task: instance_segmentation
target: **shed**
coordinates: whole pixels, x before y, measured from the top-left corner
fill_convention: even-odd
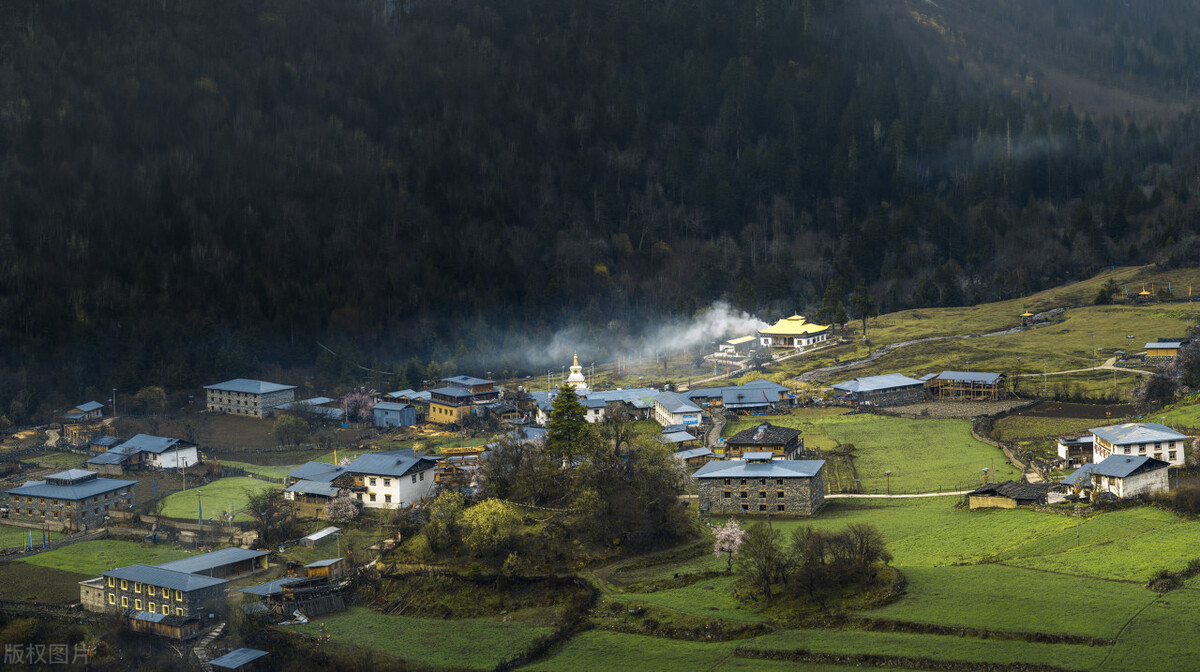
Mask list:
[[[343,534],[340,528],[330,526],[306,536],[302,539],[302,543],[306,546],[313,547],[332,540]]]
[[[209,661],[210,665],[221,669],[234,670],[240,670],[245,669],[252,663],[268,655],[268,652],[260,650],[248,648],[239,648],[224,655]]]
[[[1015,481],[1006,481],[987,484],[968,493],[968,501],[970,509],[985,508],[1015,508],[1021,505],[1045,504],[1052,484],[1042,483],[1034,484]]]
[[[379,427],[404,427],[416,425],[416,408],[410,404],[389,402],[379,402],[373,408],[374,426]]]
[[[346,574],[346,565],[344,556],[316,561],[305,566],[308,578],[317,578],[322,577],[327,578],[331,581],[336,581]]]

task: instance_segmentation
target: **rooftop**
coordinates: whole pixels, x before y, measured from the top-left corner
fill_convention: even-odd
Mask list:
[[[84,413],[90,412],[96,410],[102,409],[105,406],[99,402],[94,401],[90,401],[73,408],[72,411],[78,411]]]
[[[400,411],[411,407],[411,405],[391,402],[379,402],[374,405],[373,409],[388,411]]]
[[[685,460],[705,456],[711,456],[715,454],[708,448],[699,447],[675,452],[674,456],[681,460]]]
[[[696,404],[678,394],[673,392],[661,392],[655,398],[655,403],[663,406],[667,412],[674,414],[679,413],[697,413],[702,411]]]
[[[390,451],[363,454],[346,467],[347,471],[352,473],[398,477],[413,472],[429,469],[435,467],[435,460],[423,456],[417,457],[412,449],[399,449]]]
[[[1170,466],[1167,462],[1144,456],[1111,455],[1093,467],[1092,474],[1117,478],[1125,478],[1136,474],[1159,469],[1164,469]]]
[[[46,477],[49,479],[69,481],[73,483],[85,479],[96,476],[97,472],[81,469],[70,469],[52,474]]]
[[[157,568],[171,570],[179,572],[196,573],[208,571],[223,566],[268,555],[267,551],[259,551],[233,547],[232,547],[156,565]]]
[[[1086,463],[1061,481],[1064,484],[1074,486],[1081,486],[1090,487],[1091,483],[1091,475],[1095,466],[1093,463]]]
[[[169,450],[173,450],[195,446],[196,444],[176,438],[163,437],[140,433],[116,447],[130,454],[141,452],[160,454]]]
[[[71,485],[58,485],[50,484],[45,481],[28,481],[24,485],[3,491],[12,495],[72,500],[76,501],[121,489],[130,489],[138,482],[134,481],[103,478],[94,478]]]
[[[336,558],[334,558],[319,560],[305,565],[306,568],[315,568],[331,566],[345,560],[341,556]]]
[[[881,375],[859,378],[831,385],[835,389],[853,393],[860,393],[923,385],[922,381],[899,374],[885,374]]]
[[[1019,500],[1037,500],[1046,496],[1052,484],[1046,483],[1035,484],[1015,481],[1006,481],[987,484],[972,491],[970,495],[988,495],[1004,497]]]
[[[770,462],[758,463],[733,460],[729,461],[715,461],[709,462],[694,473],[693,477],[698,479],[717,478],[810,478],[816,476],[825,464],[825,460],[774,460]]]
[[[970,372],[953,371],[943,371],[937,377],[937,379],[958,382],[979,383],[993,385],[997,383],[1004,375],[1000,373]]]
[[[225,580],[171,569],[140,564],[118,568],[102,573],[102,576],[108,576],[187,592],[227,583]]]
[[[440,382],[449,383],[453,385],[468,386],[477,386],[481,385],[494,384],[494,382],[490,380],[468,376],[454,376],[441,379]]]
[[[235,379],[227,381],[204,387],[204,389],[241,393],[258,394],[265,394],[282,391],[295,389],[295,386],[274,383],[263,381],[247,379]]]
[[[240,648],[224,655],[209,661],[209,664],[215,667],[226,669],[235,670],[248,663],[268,655],[268,652],[260,650],[248,648]]]
[[[260,596],[267,596],[277,594],[282,592],[282,587],[291,583],[302,580],[300,577],[285,577],[248,587],[241,590],[240,592]]]
[[[469,390],[459,387],[443,387],[430,390],[431,394],[435,394],[444,396],[460,398],[467,398],[473,396],[473,393]]]
[[[678,430],[680,431],[666,432],[660,434],[658,438],[661,443],[679,443],[696,440],[698,438],[686,431]]]
[[[315,481],[301,479],[285,488],[285,492],[289,492],[316,495],[334,497],[340,492],[341,488],[335,486],[328,482]]]
[[[802,316],[797,314],[780,320],[773,325],[759,330],[759,334],[784,336],[793,335],[798,335],[819,333],[828,329],[830,325],[821,325],[809,322]]]
[[[330,463],[313,461],[309,461],[288,473],[288,477],[297,479],[322,482],[331,482],[347,470],[346,466],[341,466]]]
[[[1153,442],[1186,440],[1188,437],[1164,425],[1157,423],[1126,423],[1124,424],[1093,428],[1088,430],[1097,437],[1115,445],[1120,445]]]

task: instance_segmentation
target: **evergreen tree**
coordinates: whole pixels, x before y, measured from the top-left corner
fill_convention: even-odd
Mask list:
[[[585,443],[591,439],[591,429],[586,420],[586,411],[573,387],[569,386],[561,387],[554,401],[547,426],[546,448],[553,454],[561,454],[564,458],[580,454],[585,448]]]

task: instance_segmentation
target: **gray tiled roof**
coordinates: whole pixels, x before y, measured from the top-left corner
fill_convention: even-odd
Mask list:
[[[132,453],[113,448],[97,455],[86,460],[86,464],[96,465],[115,464],[122,464],[131,457]]]
[[[342,474],[346,472],[346,467],[324,462],[309,461],[288,473],[288,477],[303,480],[323,482],[330,482]]]
[[[411,473],[435,467],[435,461],[425,456],[417,457],[411,449],[401,449],[397,450],[363,454],[345,468],[349,472],[361,474],[399,477]]]
[[[100,409],[104,407],[101,403],[94,401],[89,401],[70,410],[76,410],[85,413]]]
[[[711,456],[715,454],[708,448],[700,447],[678,451],[674,453],[675,457],[681,460],[685,460],[703,456]]]
[[[73,481],[96,475],[97,472],[81,469],[69,469],[64,471],[48,475],[46,479],[53,479]]]
[[[923,385],[922,381],[899,374],[885,374],[883,375],[859,378],[831,385],[832,388],[853,393],[859,393]]]
[[[321,482],[309,480],[300,480],[284,489],[289,492],[335,497],[342,489],[327,482]]]
[[[202,572],[226,565],[268,555],[268,552],[233,547],[232,547],[156,565],[157,568],[190,573]]]
[[[695,404],[681,395],[671,392],[661,392],[655,398],[655,403],[661,405],[670,413],[697,413],[702,410]]]
[[[203,389],[208,389],[240,393],[259,394],[265,394],[293,389],[297,386],[286,385],[250,379],[234,379],[224,382],[207,386]]]
[[[468,376],[454,376],[441,379],[441,382],[447,382],[456,385],[476,386],[490,384],[494,381]]]
[[[1003,482],[986,484],[972,491],[970,495],[988,495],[1004,497],[1019,500],[1040,500],[1046,496],[1052,484],[1045,483],[1028,483],[1013,481],[1005,481]]]
[[[1095,465],[1091,463],[1086,463],[1061,481],[1064,484],[1073,486],[1077,485],[1082,486],[1090,486],[1091,482],[1091,475]]]
[[[267,651],[248,648],[239,648],[229,653],[209,661],[210,665],[221,668],[235,670],[248,663],[268,655]]]
[[[248,587],[241,590],[240,592],[254,595],[265,596],[277,594],[281,592],[283,586],[303,579],[297,577],[286,577]]]
[[[959,382],[963,382],[987,384],[996,384],[1003,374],[999,373],[969,372],[953,371],[943,371],[937,377],[938,379]]]
[[[458,387],[442,387],[431,390],[431,394],[436,394],[444,396],[463,398],[474,396],[470,390]]]
[[[1169,467],[1167,462],[1144,456],[1111,455],[1093,467],[1092,473],[1096,475],[1123,478],[1136,474]]]
[[[103,572],[102,576],[124,579],[187,592],[227,583],[226,580],[142,564],[136,564]]]
[[[138,434],[116,447],[130,454],[141,452],[159,454],[171,450],[193,447],[196,445],[178,438],[163,437],[145,434]]]
[[[716,461],[707,463],[692,475],[696,478],[778,478],[814,477],[822,469],[825,460],[776,460],[766,463],[748,463],[738,460]]]
[[[686,431],[674,431],[661,433],[658,440],[662,443],[678,443],[697,440],[698,438]]]
[[[1094,435],[1114,445],[1119,445],[1154,442],[1186,440],[1188,437],[1164,425],[1157,423],[1126,423],[1124,424],[1093,428],[1089,430]]]
[[[44,481],[30,481],[21,486],[3,491],[11,495],[41,497],[76,501],[121,489],[131,489],[137,481],[122,480],[103,478],[97,478],[73,485],[52,485]]]

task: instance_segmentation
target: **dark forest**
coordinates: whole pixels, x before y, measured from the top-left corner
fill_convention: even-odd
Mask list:
[[[1164,121],[1074,109],[1043,90],[1010,91],[976,82],[914,42],[889,13],[864,0],[341,0],[9,0],[0,5],[0,407],[12,423],[29,422],[88,389],[193,386],[274,366],[313,365],[327,342],[365,364],[418,376],[411,363],[483,354],[516,372],[521,364],[503,355],[571,322],[600,333],[670,316],[686,316],[720,298],[766,319],[816,307],[832,282],[841,294],[865,282],[881,311],[917,306],[962,305],[1020,295],[1112,265],[1194,261],[1200,222],[1193,204],[1200,117],[1184,112]],[[1098,2],[1090,25],[1079,2],[1050,2],[1065,50],[1084,43],[1105,78],[1188,92],[1197,52],[1190,24],[1128,3]],[[1024,16],[997,16],[1020,29]]]

